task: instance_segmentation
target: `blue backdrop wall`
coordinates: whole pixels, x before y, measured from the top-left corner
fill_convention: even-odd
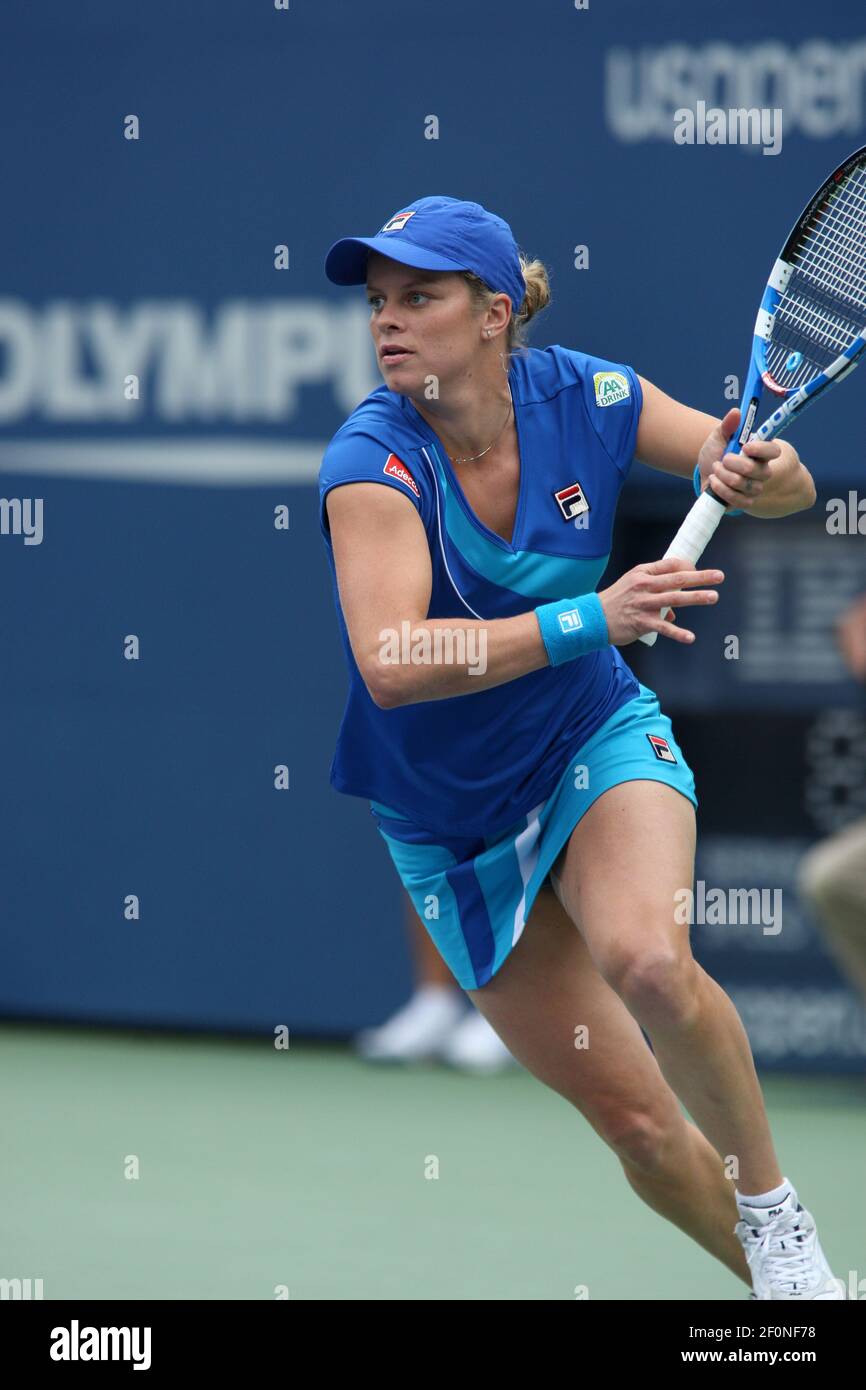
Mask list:
[[[332,793],[326,779],[346,685],[316,511],[315,478],[324,444],[377,379],[362,289],[338,291],[321,273],[326,248],[341,235],[373,233],[400,206],[431,192],[478,200],[508,219],[522,248],[549,266],[554,299],[532,334],[628,363],[680,399],[721,415],[732,375],[743,374],[757,293],[805,191],[866,135],[866,24],[854,6],[789,5],[784,24],[741,0],[719,7],[617,0],[408,4],[406,0],[117,5],[98,1],[4,10],[0,51],[0,491],[3,968],[0,1007],[5,1014],[172,1026],[344,1033],[393,1010],[411,988],[401,889],[364,803]],[[743,1009],[760,1060],[768,1065],[863,1066],[866,1023],[791,887],[799,855],[816,838],[862,810],[866,733],[862,689],[847,677],[832,640],[832,617],[866,582],[862,535],[828,536],[826,501],[857,488],[863,469],[864,391],[856,376],[827,409],[806,416],[794,439],[820,484],[819,506],[796,522],[727,522],[713,552],[728,573],[723,605],[702,617],[700,648],[626,652],[673,716],[699,779],[702,876],[710,883],[784,888],[784,931],[695,927],[697,948]],[[612,570],[660,556],[689,499],[688,486],[636,466],[626,490]],[[782,147],[677,145],[672,113],[697,103],[782,110]],[[742,636],[738,662],[718,657],[728,632]],[[288,790],[274,789],[275,766],[288,767]]]

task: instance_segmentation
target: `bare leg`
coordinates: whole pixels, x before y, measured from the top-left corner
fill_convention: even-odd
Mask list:
[[[677,923],[678,892],[692,888],[695,833],[693,805],[684,797],[663,783],[637,779],[614,787],[600,795],[575,829],[558,866],[559,890],[570,916],[582,932],[597,968],[649,1035],[662,1074],[724,1162],[741,1193],[757,1194],[778,1186],[782,1179],[746,1032],[731,1000],[694,960],[690,949],[688,923]]]
[[[467,993],[520,1063],[531,1073],[574,1105],[618,1156],[631,1187],[650,1207],[680,1228],[750,1286],[747,1262],[733,1228],[738,1218],[732,1183],[725,1178],[721,1157],[693,1124],[689,1124],[632,1015],[595,967],[585,943],[551,892],[541,891],[518,944],[487,986]],[[582,1028],[587,1046],[577,1047],[576,1029]]]

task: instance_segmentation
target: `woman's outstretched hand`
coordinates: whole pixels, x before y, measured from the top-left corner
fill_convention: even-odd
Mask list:
[[[636,641],[645,633],[653,631],[683,643],[694,642],[695,634],[688,629],[676,626],[673,621],[659,617],[660,611],[667,608],[713,604],[719,599],[715,588],[696,587],[724,582],[724,573],[717,569],[695,570],[684,560],[671,556],[656,561],[636,566],[599,594],[607,623],[610,643],[618,647]]]

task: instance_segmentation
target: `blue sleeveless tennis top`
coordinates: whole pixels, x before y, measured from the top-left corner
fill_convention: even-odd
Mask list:
[[[608,646],[554,668],[549,666],[487,690],[390,709],[375,706],[354,660],[339,599],[325,501],[332,488],[354,481],[378,482],[399,492],[418,513],[427,532],[433,584],[427,619],[502,618],[521,614],[543,603],[595,591],[608,562],[616,504],[633,457],[643,394],[633,369],[556,345],[515,352],[509,372],[520,458],[519,494],[511,542],[491,531],[472,512],[438,436],[407,398],[380,385],[361,402],[329,442],[319,472],[319,518],[331,568],[335,602],[349,674],[348,698],[329,778],[334,789],[383,803],[428,832],[496,837],[545,800],[561,777],[567,761],[613,712],[639,694],[639,683],[615,647]]]

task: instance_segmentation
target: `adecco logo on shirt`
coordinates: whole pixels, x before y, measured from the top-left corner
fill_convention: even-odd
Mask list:
[[[596,404],[601,407],[612,405],[629,398],[630,392],[628,380],[622,373],[614,372],[600,372],[594,374],[594,381]]]
[[[409,487],[420,500],[420,491],[414,478],[406,467],[395,454],[391,453],[388,458],[384,467],[384,473],[394,477]]]

